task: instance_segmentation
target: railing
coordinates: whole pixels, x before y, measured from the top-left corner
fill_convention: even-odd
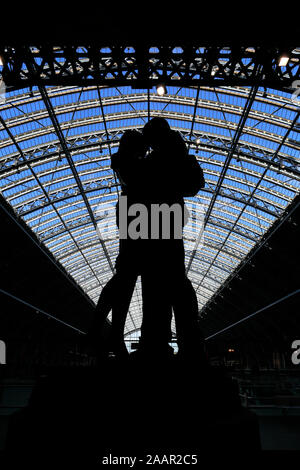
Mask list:
[[[249,398],[254,398],[248,396],[245,394],[239,394],[241,401],[242,406],[252,411],[258,415],[280,416],[284,417],[289,416],[300,416],[300,406],[281,405],[271,404],[253,404],[249,403]],[[259,400],[259,397],[254,397],[258,400]]]

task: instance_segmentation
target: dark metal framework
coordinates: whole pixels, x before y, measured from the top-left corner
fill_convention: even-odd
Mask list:
[[[281,50],[277,48],[181,45],[117,46],[119,45],[58,45],[0,46],[3,80],[8,94],[0,105],[0,190],[13,209],[16,218],[21,217],[94,302],[112,273],[118,246],[117,232],[113,225],[105,226],[106,212],[114,208],[118,196],[119,184],[109,166],[110,158],[125,130],[131,128],[141,129],[148,119],[157,115],[165,117],[174,129],[178,130],[204,170],[206,186],[196,197],[187,199],[192,221],[185,231],[187,272],[196,289],[202,316],[207,313],[209,304],[252,257],[248,255],[263,246],[268,234],[287,218],[299,193],[300,181],[299,101],[292,98],[299,75],[300,49]],[[138,282],[134,295],[126,328],[127,335],[139,329],[141,317],[141,290]],[[161,82],[168,86],[166,95],[159,97],[151,87]],[[196,216],[202,210],[205,229],[203,246],[199,247],[200,234],[204,231]],[[279,67],[278,60],[283,53],[289,53],[289,61],[286,67]]]
[[[53,45],[49,44],[7,45],[3,44],[0,48],[0,54],[4,64],[3,75],[4,82],[16,88],[34,86],[38,83],[45,85],[70,86],[87,86],[96,84],[110,86],[128,85],[146,88],[154,86],[157,82],[163,82],[167,85],[194,86],[199,83],[203,86],[253,86],[259,82],[260,86],[275,88],[291,87],[294,81],[300,78],[299,65],[299,54],[296,48],[264,47],[250,44],[242,46],[230,45],[211,46],[203,44],[190,44],[174,45],[166,44],[118,45],[110,41],[108,44],[61,44]],[[279,67],[279,60],[282,54],[288,53],[290,57],[287,67]]]

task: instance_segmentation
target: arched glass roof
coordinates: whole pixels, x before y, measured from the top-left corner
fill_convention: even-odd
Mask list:
[[[127,87],[57,87],[53,86],[11,91],[0,104],[1,127],[0,132],[0,191],[12,207],[88,295],[96,303],[103,287],[110,278],[118,251],[118,231],[113,223],[107,224],[118,198],[120,187],[110,167],[110,157],[117,149],[119,140],[126,128],[141,129],[150,117],[164,116],[172,128],[178,130],[184,138],[191,154],[195,154],[204,172],[206,185],[194,198],[187,198],[186,202],[192,216],[184,234],[187,272],[196,290],[200,309],[204,308],[211,297],[234,271],[299,193],[300,175],[299,105],[287,92],[269,89],[244,87],[168,87],[165,96],[158,96],[155,89],[150,90]],[[142,313],[141,285],[138,281],[132,300],[124,334],[131,334],[140,328]],[[198,236],[202,228],[197,213],[205,216],[204,242],[197,247]]]

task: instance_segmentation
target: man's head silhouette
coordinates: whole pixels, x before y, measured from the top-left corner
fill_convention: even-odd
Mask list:
[[[147,123],[145,125],[143,129],[143,134],[148,145],[152,147],[155,151],[162,147],[169,135],[171,130],[167,120],[161,117],[154,117]]]
[[[184,141],[180,133],[171,129],[166,119],[159,117],[154,117],[144,126],[143,131],[143,135],[148,146],[149,146],[155,151],[154,154],[158,155],[162,153],[172,155],[173,158],[176,158],[176,156],[181,157],[187,154],[187,149]]]

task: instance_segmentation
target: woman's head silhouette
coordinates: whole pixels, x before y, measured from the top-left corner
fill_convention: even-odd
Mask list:
[[[142,133],[136,130],[126,130],[120,140],[119,146],[118,153],[121,157],[139,158],[144,157],[147,149],[144,137],[143,137]]]

